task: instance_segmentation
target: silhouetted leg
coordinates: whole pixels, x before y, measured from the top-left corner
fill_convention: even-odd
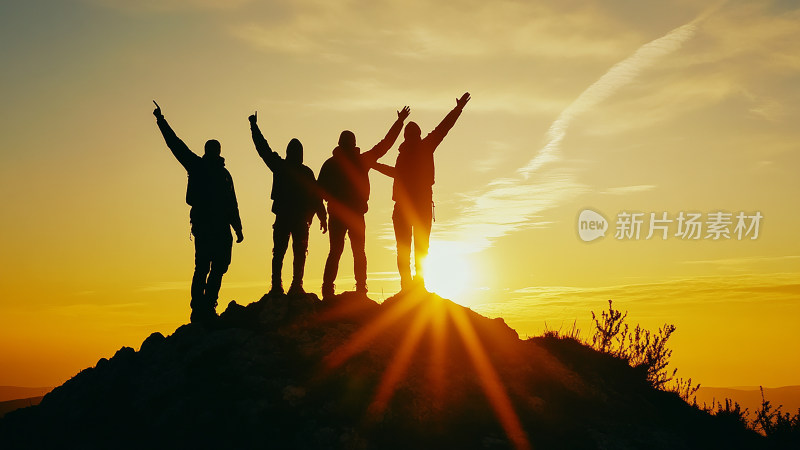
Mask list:
[[[272,266],[271,283],[272,285],[271,292],[283,292],[282,285],[282,270],[283,260],[288,246],[290,234],[290,228],[283,218],[277,216],[273,226],[273,249]]]
[[[432,209],[429,207],[425,209],[423,205],[419,205],[420,207],[417,212],[418,221],[413,224],[414,246],[415,261],[416,275],[420,282],[424,283],[424,262],[428,254],[430,237],[432,224]]]
[[[323,277],[323,283],[322,290],[323,298],[333,294],[334,290],[334,282],[337,276],[339,263],[344,247],[345,235],[347,231],[346,227],[342,220],[337,215],[329,214],[329,239],[330,247],[329,254],[326,261]]]
[[[293,261],[293,272],[292,287],[296,289],[302,288],[303,283],[304,269],[306,260],[309,236],[309,227],[303,219],[293,226],[292,235]]]
[[[194,235],[195,253],[195,265],[191,287],[191,301],[190,305],[192,309],[203,308],[206,303],[205,293],[206,289],[206,280],[209,273],[212,257],[212,250],[210,245],[212,241],[206,236],[200,236]]]
[[[411,278],[410,261],[412,230],[406,214],[402,211],[402,207],[396,203],[392,214],[393,226],[396,239],[397,263],[401,284],[401,291],[410,287]]]
[[[348,231],[350,237],[351,245],[354,261],[354,272],[356,283],[356,292],[367,293],[367,261],[365,249],[365,220],[363,214],[355,220],[353,225]]]
[[[227,271],[231,261],[232,247],[233,240],[229,230],[227,234],[216,237],[215,242],[215,251],[211,263],[211,269],[207,279],[206,290],[206,296],[208,303],[212,310],[215,309],[223,276]]]

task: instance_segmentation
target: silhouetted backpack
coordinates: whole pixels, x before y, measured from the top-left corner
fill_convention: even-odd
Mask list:
[[[341,148],[337,147],[333,152],[333,156],[326,161],[320,170],[318,182],[328,201],[333,201],[337,204],[345,207],[356,214],[362,214],[367,213],[370,188],[368,171],[371,169],[362,162],[362,156],[356,148],[356,154],[347,156]]]
[[[275,214],[287,214],[301,216],[309,223],[318,209],[321,202],[321,193],[313,172],[310,168],[302,164],[296,165],[285,162],[281,169],[273,172],[275,176],[271,196],[273,201],[272,210]]]
[[[186,203],[192,206],[190,217],[193,224],[200,222],[216,222],[230,224],[234,212],[238,209],[231,175],[224,166],[224,159],[220,157],[211,159],[201,157],[188,171],[188,180],[186,196]]]

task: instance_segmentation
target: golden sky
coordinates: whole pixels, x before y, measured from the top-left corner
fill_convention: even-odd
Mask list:
[[[306,163],[317,173],[344,129],[353,130],[362,149],[381,139],[404,104],[425,133],[433,129],[466,90],[474,97],[436,153],[435,218],[432,253],[464,287],[455,300],[489,316],[501,316],[523,336],[576,323],[588,335],[590,310],[603,310],[609,297],[635,321],[650,328],[672,322],[679,328],[671,341],[679,374],[709,386],[800,384],[800,343],[795,330],[800,311],[800,240],[797,236],[800,153],[800,9],[791,1],[666,2],[591,1],[369,1],[55,0],[34,2],[11,0],[0,5],[0,53],[3,62],[0,179],[4,213],[1,226],[0,385],[56,385],[124,345],[137,347],[150,332],[169,333],[187,320],[193,248],[189,235],[185,172],[165,147],[151,112],[154,98],[179,136],[198,153],[206,139],[217,138],[235,182],[245,234],[222,285],[220,312],[229,300],[251,303],[268,290],[272,215],[268,196],[272,178],[251,143],[247,116],[257,109],[261,130],[281,155],[291,137],[303,141]],[[666,213],[673,220],[683,211],[706,215],[719,211],[762,215],[758,239],[680,239],[673,222],[668,239],[646,239],[648,221],[639,240],[614,238],[619,212]],[[391,226],[391,181],[374,172],[367,220],[370,297],[380,301],[398,290]],[[313,224],[305,288],[318,293],[328,242]],[[578,215],[586,208],[602,213],[612,227],[602,239],[584,243],[577,234]],[[352,290],[352,257],[345,251],[337,287]],[[393,163],[396,145],[382,162]]]

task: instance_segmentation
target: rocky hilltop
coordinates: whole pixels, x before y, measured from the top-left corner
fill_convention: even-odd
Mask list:
[[[499,318],[492,320],[435,295],[422,292],[389,298],[382,305],[350,292],[323,303],[313,293],[303,297],[267,296],[244,307],[232,301],[213,326],[183,325],[167,338],[157,332],[145,339],[138,351],[124,346],[110,359],[103,358],[48,394],[39,405],[9,413],[0,423],[0,448],[332,448],[357,449],[456,448],[614,449],[757,448],[760,437],[686,404],[675,394],[652,389],[643,372],[574,340],[542,337],[523,340]]]

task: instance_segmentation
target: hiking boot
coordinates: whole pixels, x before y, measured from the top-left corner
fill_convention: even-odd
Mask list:
[[[290,287],[287,293],[288,296],[302,296],[306,295],[306,293],[303,288],[301,284],[297,284],[293,283]]]
[[[218,318],[215,310],[208,308],[193,308],[190,315],[190,322],[194,324],[207,325],[211,323]]]
[[[333,298],[335,294],[335,285],[333,284],[323,284],[322,289],[322,294],[323,300],[329,300]]]
[[[406,279],[401,277],[401,288],[400,293],[404,294],[408,293],[414,289],[414,284],[412,280],[410,278]]]
[[[268,293],[269,296],[273,296],[282,295],[284,294],[284,290],[281,283],[279,282],[277,283],[273,283],[271,290]]]
[[[424,278],[421,276],[417,276],[413,278],[412,288],[415,289],[419,289],[423,291],[428,292],[427,291]]]

